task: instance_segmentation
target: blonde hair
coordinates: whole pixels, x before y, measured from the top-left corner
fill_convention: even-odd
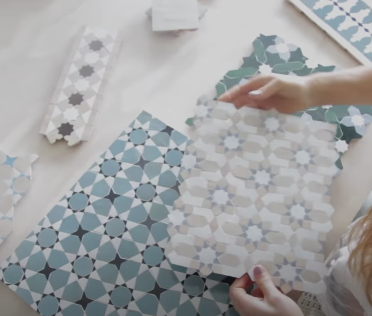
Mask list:
[[[362,282],[364,286],[364,290],[370,304],[372,307],[372,207],[366,216],[362,218],[355,224],[350,233],[349,238],[349,246],[353,243],[357,245],[352,250],[348,262],[349,268],[353,275],[359,278]]]

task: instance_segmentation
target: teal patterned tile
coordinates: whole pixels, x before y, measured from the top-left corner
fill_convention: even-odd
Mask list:
[[[179,175],[180,165],[188,139],[149,114],[144,111],[119,137],[109,148],[61,199],[7,260],[0,267],[0,279],[5,283],[41,315],[73,316],[122,316],[124,308],[126,316],[152,315],[156,316],[181,315],[188,312],[203,315],[209,311],[219,315],[231,313],[232,307],[228,298],[228,289],[233,280],[220,277],[217,281],[203,278],[196,273],[170,264],[163,254],[169,236],[167,232],[167,217],[175,199],[179,197],[177,180]]]
[[[372,45],[370,24],[372,21],[372,8],[364,1],[355,0],[288,0],[307,16],[317,25],[321,28],[364,65],[370,65],[372,61]]]
[[[236,85],[243,84],[253,76],[261,73],[266,74],[273,73],[289,75],[304,76],[320,72],[332,72],[337,68],[334,66],[327,66],[311,64],[307,57],[304,56],[300,48],[292,44],[288,44],[281,38],[275,35],[271,36],[260,35],[253,43],[253,53],[249,56],[243,58],[243,65],[238,69],[229,71],[216,85],[217,98]],[[294,115],[308,119],[329,122],[339,125],[339,131],[335,140],[337,149],[341,156],[348,148],[349,144],[352,140],[362,138],[366,131],[366,127],[372,122],[372,106],[355,106],[351,105],[339,106],[334,106],[329,105],[314,108],[310,108],[305,111],[294,113]],[[187,120],[188,126],[193,126],[192,117]],[[341,159],[337,165],[342,169]],[[309,0],[315,2],[318,0]]]

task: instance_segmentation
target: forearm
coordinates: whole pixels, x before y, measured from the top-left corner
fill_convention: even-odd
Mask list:
[[[314,106],[326,105],[330,104],[335,105],[363,105],[372,104],[372,67],[358,67],[351,69],[338,71],[333,73],[320,73],[309,76],[308,79],[309,90],[311,99]]]

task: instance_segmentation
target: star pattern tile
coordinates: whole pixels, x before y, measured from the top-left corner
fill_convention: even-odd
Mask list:
[[[63,71],[40,129],[40,133],[46,136],[51,143],[61,139],[65,139],[70,147],[84,141],[89,140],[98,111],[100,99],[98,95],[102,93],[106,79],[109,74],[110,67],[115,60],[121,43],[118,34],[98,29],[92,29],[86,26],[80,34],[77,41],[72,49]]]
[[[290,115],[281,114],[274,110],[266,111],[245,107],[236,110],[233,104],[206,100],[197,106],[194,120],[196,129],[187,147],[181,167],[180,197],[175,202],[173,210],[169,215],[168,231],[171,237],[166,249],[166,255],[171,263],[198,270],[206,276],[213,272],[238,278],[248,271],[252,275],[253,266],[263,264],[274,278],[276,285],[285,293],[294,290],[321,293],[325,287],[323,279],[327,271],[323,253],[324,243],[333,226],[332,217],[334,210],[330,202],[330,187],[334,178],[340,171],[335,164],[339,157],[335,147],[334,137],[337,125],[321,122],[305,122],[300,118]],[[192,160],[190,156],[201,158]]]
[[[261,35],[252,42],[253,49],[253,53],[249,56],[243,58],[243,65],[238,69],[229,71],[216,85],[217,98],[224,93],[236,85],[243,84],[253,76],[262,73],[266,74],[275,73],[294,76],[305,76],[320,72],[332,72],[336,70],[336,66],[323,66],[309,59],[303,55],[301,48],[293,44],[289,44],[281,38],[275,35],[267,36]],[[337,106],[326,105],[320,107],[310,108],[305,111],[296,112],[295,115],[301,117],[306,121],[322,121],[337,124],[338,128],[335,138],[336,142],[336,148],[340,155],[346,152],[351,141],[363,137],[366,131],[366,127],[372,122],[372,106],[355,106],[351,105]],[[186,121],[188,125],[193,126],[193,121],[191,118]],[[337,162],[337,166],[342,169],[341,159]],[[334,1],[327,0],[323,0],[328,5]],[[306,0],[308,3],[318,1],[316,0]],[[301,2],[305,0],[297,0]],[[198,106],[200,102],[198,99]]]
[[[19,201],[26,194],[30,187],[31,183],[32,170],[31,167],[38,157],[37,155],[32,155],[16,157],[9,156],[2,151],[0,151],[0,244],[6,239],[13,229],[14,213],[14,207]]]
[[[14,252],[0,267],[0,279],[41,315],[107,316],[134,315],[174,316],[207,315],[237,315],[230,302],[228,294],[229,286],[233,280],[220,275],[211,275],[207,278],[201,276],[194,270],[172,265],[165,257],[165,247],[169,236],[167,232],[168,215],[174,202],[179,196],[177,180],[180,170],[180,164],[188,140],[184,135],[143,111],[135,120],[80,178]]]
[[[370,21],[372,17],[372,9],[365,1],[359,0],[288,0],[297,8],[313,21],[316,25],[322,29],[364,65],[370,65],[372,61],[372,39],[371,41],[372,31]]]

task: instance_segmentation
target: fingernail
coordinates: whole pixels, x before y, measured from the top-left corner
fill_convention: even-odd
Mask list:
[[[257,90],[249,92],[249,95],[253,96],[257,96],[261,94],[263,92],[260,90]]]
[[[261,276],[264,272],[263,268],[260,266],[256,266],[253,271],[256,278],[256,276]]]

